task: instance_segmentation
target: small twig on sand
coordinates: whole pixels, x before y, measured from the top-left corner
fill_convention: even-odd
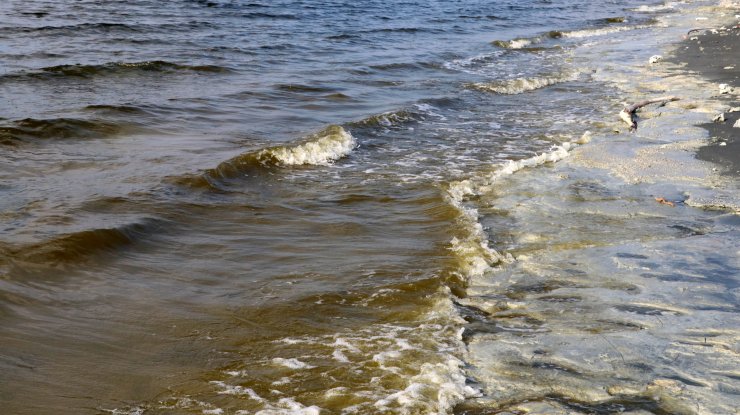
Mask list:
[[[620,356],[623,363],[626,363],[624,356],[614,344],[606,338],[607,337],[600,333],[599,334],[603,339],[603,340],[611,346],[619,355]]]
[[[637,109],[655,103],[661,103],[661,105],[671,101],[676,101],[680,99],[680,98],[673,96],[668,96],[642,101],[637,103],[626,107],[619,113],[620,118],[627,123],[630,127],[630,131],[636,131],[637,127],[637,121],[635,113]]]
[[[696,29],[692,29],[687,32],[686,36],[690,36],[691,34],[691,33],[695,32],[711,30],[711,28],[694,28]]]

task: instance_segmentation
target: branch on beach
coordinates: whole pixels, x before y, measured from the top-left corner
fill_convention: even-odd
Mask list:
[[[636,110],[642,107],[655,103],[660,103],[661,106],[666,104],[668,102],[680,100],[680,98],[673,96],[667,96],[658,98],[642,101],[626,107],[619,113],[620,118],[627,123],[630,127],[630,131],[636,131],[637,127],[637,123]]]
[[[690,36],[693,32],[699,32],[713,30],[712,28],[693,28],[695,29],[691,29],[687,32],[686,36]]]

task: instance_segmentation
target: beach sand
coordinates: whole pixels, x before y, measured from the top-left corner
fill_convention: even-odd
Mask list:
[[[699,75],[709,81],[727,85],[734,88],[734,92],[722,94],[717,91],[719,99],[728,106],[724,113],[725,121],[702,124],[701,127],[707,130],[710,136],[710,143],[700,148],[696,154],[699,159],[716,163],[722,166],[721,173],[736,176],[740,175],[740,128],[733,128],[734,124],[740,119],[740,111],[728,112],[732,108],[740,107],[738,96],[740,89],[740,51],[738,47],[740,43],[740,28],[731,23],[726,25],[723,31],[720,27],[715,30],[703,30],[691,33],[681,47],[677,49],[673,61],[684,64],[686,69]]]

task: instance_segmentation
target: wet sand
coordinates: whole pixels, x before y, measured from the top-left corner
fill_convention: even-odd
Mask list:
[[[723,94],[718,93],[718,97],[727,105],[724,122],[712,122],[701,125],[710,134],[710,144],[700,148],[696,154],[699,159],[716,163],[722,166],[722,173],[736,176],[740,175],[740,129],[732,127],[740,117],[740,111],[728,112],[730,108],[740,107],[740,100],[738,100],[738,88],[740,84],[740,51],[738,47],[740,40],[740,29],[733,23],[728,23],[723,30],[719,27],[716,31],[706,30],[691,33],[683,44],[676,52],[675,61],[686,64],[686,69],[696,73],[707,80],[721,84],[726,84],[735,89],[734,92]]]

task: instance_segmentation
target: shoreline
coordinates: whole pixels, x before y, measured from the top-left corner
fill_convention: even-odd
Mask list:
[[[727,105],[723,112],[725,121],[703,123],[698,125],[709,133],[710,142],[698,149],[696,157],[701,160],[712,162],[721,166],[721,174],[740,177],[740,130],[733,127],[740,118],[740,111],[730,112],[730,109],[740,107],[740,101],[737,94],[740,86],[740,50],[737,45],[740,41],[740,29],[735,21],[716,29],[706,29],[690,34],[674,53],[671,59],[674,63],[685,65],[685,69],[708,81],[720,84],[726,84],[735,91],[727,93],[718,92],[716,99]]]
[[[581,51],[579,58],[595,65],[594,79],[612,87],[622,102],[614,102],[614,116],[603,121],[604,129],[571,141],[562,160],[500,177],[490,189],[477,191],[476,214],[483,229],[516,229],[511,238],[493,242],[492,247],[514,259],[472,277],[461,305],[480,312],[482,321],[497,323],[493,331],[477,321],[466,328],[468,374],[481,386],[481,397],[467,400],[456,408],[454,414],[515,413],[547,414],[556,413],[649,413],[703,414],[737,413],[731,385],[737,365],[726,354],[738,340],[736,300],[738,262],[734,255],[740,241],[727,235],[737,230],[740,205],[734,180],[720,174],[720,166],[696,155],[704,148],[729,149],[730,144],[711,130],[709,138],[703,128],[715,115],[734,104],[719,94],[718,83],[729,83],[721,70],[714,81],[703,76],[703,64],[729,66],[702,54],[688,64],[676,62],[672,56],[691,42],[679,38],[696,21],[717,17],[715,8],[703,6],[664,17],[670,25],[655,30],[652,38],[630,38],[628,43],[605,51],[626,57],[622,65],[600,64],[598,52]],[[640,123],[638,131],[629,131],[616,115],[626,102],[638,102],[660,96],[681,96],[679,101],[643,107],[637,114]],[[649,56],[660,53],[667,57],[663,63],[650,64]],[[732,135],[731,113],[720,127]],[[720,53],[723,42],[705,54]]]

